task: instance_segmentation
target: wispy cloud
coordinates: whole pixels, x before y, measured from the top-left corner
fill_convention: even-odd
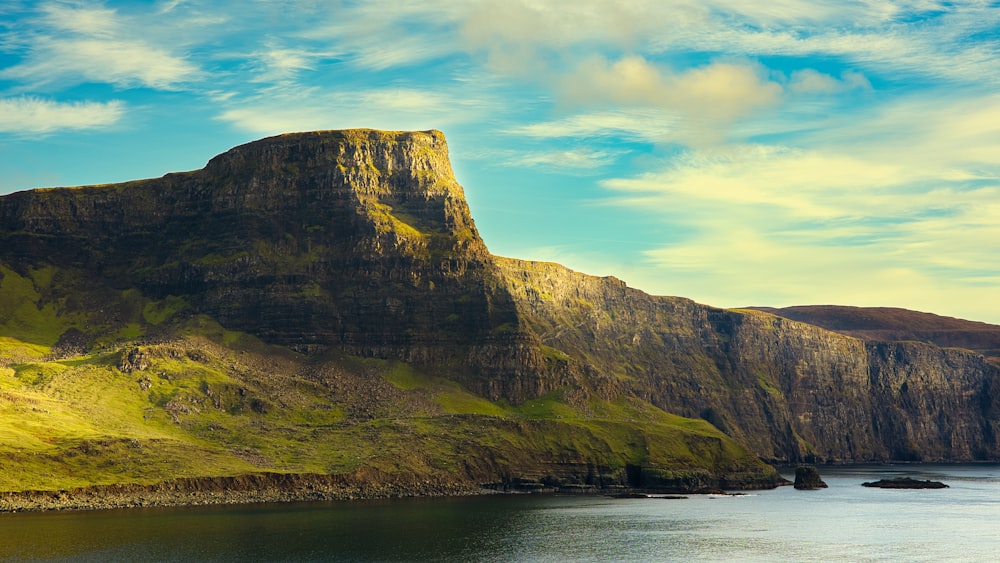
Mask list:
[[[378,1],[353,4],[340,4],[313,14],[314,23],[299,30],[296,35],[321,45],[333,45],[344,54],[344,58],[357,67],[377,71],[420,64],[461,51],[455,41],[455,28],[475,3],[458,3],[445,0],[430,1],[417,3],[383,2]]]
[[[671,140],[675,135],[674,131],[678,127],[677,118],[659,109],[645,108],[628,108],[630,109],[613,110],[578,114],[555,120],[516,125],[502,131],[513,136],[525,136],[539,139],[558,138],[622,137],[634,141],[654,142]]]
[[[292,48],[280,46],[277,41],[268,40],[263,48],[250,54],[256,73],[255,82],[281,82],[295,79],[301,72],[314,70],[318,61],[324,59],[330,59],[336,56],[335,52],[325,51],[315,51],[303,48]]]
[[[61,39],[39,38],[34,41],[31,52],[23,63],[0,71],[0,78],[22,81],[32,90],[45,90],[49,85],[83,82],[109,83],[121,87],[134,87],[141,86],[169,90],[178,88],[179,83],[195,78],[198,73],[197,67],[163,50],[138,41],[94,39]]]
[[[348,92],[323,92],[314,88],[291,91],[280,89],[266,90],[253,97],[227,100],[228,109],[219,114],[217,119],[231,124],[239,129],[263,135],[294,131],[358,127],[423,130],[444,127],[450,124],[470,120],[470,114],[481,114],[482,110],[475,100],[462,99],[430,90],[403,88],[374,89]]]
[[[644,254],[663,274],[658,286],[715,303],[733,305],[756,303],[789,304],[816,301],[815,295],[826,295],[825,301],[858,304],[923,304],[924,309],[935,310],[933,300],[946,298],[975,319],[974,300],[986,297],[984,286],[999,276],[991,264],[1000,251],[1000,162],[1000,99],[959,98],[935,101],[935,112],[927,112],[930,101],[899,100],[874,114],[855,117],[830,130],[806,134],[798,139],[805,148],[769,145],[747,145],[689,152],[654,172],[603,182],[614,193],[610,202],[655,215],[678,227],[676,235],[653,246]],[[883,132],[870,137],[870,129]]]
[[[125,106],[121,101],[99,102],[76,102],[62,103],[31,97],[18,97],[14,98],[0,99],[0,132],[11,133],[19,135],[42,135],[61,130],[80,130],[104,128],[117,124],[125,114]]]
[[[609,165],[618,157],[622,155],[624,151],[597,150],[585,148],[577,148],[561,150],[524,152],[509,156],[503,160],[507,165],[559,170],[567,173],[581,172],[588,172],[594,169]]]
[[[29,29],[19,35],[17,46],[23,53],[22,62],[0,70],[0,78],[22,83],[21,89],[38,91],[55,86],[63,86],[85,82],[106,83],[122,87],[134,87],[141,86],[162,89],[176,89],[179,84],[200,77],[198,66],[172,53],[169,49],[150,43],[142,37],[142,28],[123,21],[115,10],[78,4],[49,3],[42,6],[41,14]]]
[[[879,4],[845,6],[844,14],[856,15],[845,20],[838,15],[797,25],[747,25],[748,21],[719,18],[707,20],[705,26],[680,29],[674,34],[664,34],[652,40],[651,50],[665,52],[690,51],[693,44],[708,52],[733,52],[764,56],[770,55],[803,58],[816,56],[841,59],[849,65],[896,79],[904,77],[961,81],[970,84],[989,82],[995,84],[999,63],[1000,46],[995,42],[969,39],[995,32],[1000,14],[985,2],[927,4],[916,6],[899,3],[885,3],[889,10],[880,9]]]

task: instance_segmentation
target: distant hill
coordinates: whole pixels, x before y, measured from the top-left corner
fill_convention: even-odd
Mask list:
[[[917,341],[931,343],[941,347],[965,348],[982,354],[994,363],[1000,366],[1000,326],[898,308],[820,305],[816,306],[796,306],[783,308],[757,307],[752,308],[855,337],[873,341]]]

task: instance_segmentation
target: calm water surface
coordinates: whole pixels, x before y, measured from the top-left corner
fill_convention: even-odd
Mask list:
[[[645,499],[613,499],[597,496],[507,496],[344,503],[148,509],[118,511],[0,515],[0,560],[59,561],[677,561],[1000,561],[1000,466],[920,466],[820,468],[829,489],[806,492],[787,487],[740,496],[692,496],[687,500]],[[861,482],[899,475],[944,481],[952,487],[941,490],[885,490],[860,487]]]

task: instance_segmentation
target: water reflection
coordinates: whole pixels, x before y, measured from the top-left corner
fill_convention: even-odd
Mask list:
[[[996,466],[912,466],[904,467],[854,467],[822,470],[829,489],[804,493],[788,487],[737,497],[693,496],[688,500],[642,499],[613,499],[601,497],[487,497],[370,502],[0,515],[0,560],[91,561],[446,561],[741,561],[991,560],[1000,550],[1000,536],[994,529],[1000,514],[1000,472]],[[936,491],[897,491],[862,488],[859,483],[897,474],[944,481],[952,488]]]

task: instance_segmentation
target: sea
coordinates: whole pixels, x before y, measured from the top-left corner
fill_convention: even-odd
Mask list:
[[[881,465],[819,468],[828,489],[801,492],[790,487],[728,495],[689,495],[685,498],[613,498],[597,495],[509,495],[369,501],[0,514],[0,561],[220,561],[494,562],[829,561],[1000,561],[1000,465]],[[934,490],[893,490],[861,487],[862,482],[897,476],[943,481],[950,488]]]

